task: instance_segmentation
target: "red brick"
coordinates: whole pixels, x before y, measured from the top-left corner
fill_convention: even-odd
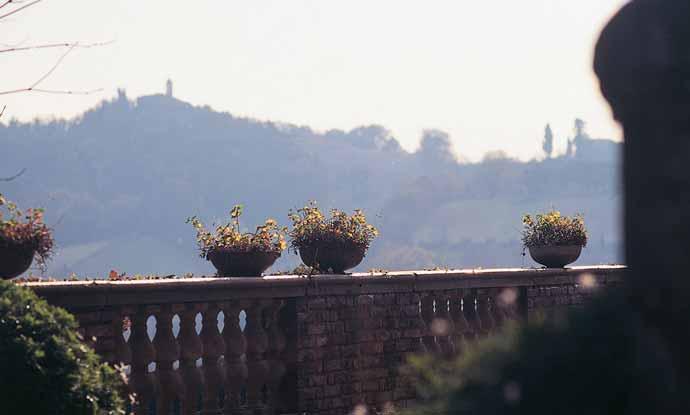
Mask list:
[[[373,295],[360,295],[356,297],[355,298],[355,304],[360,305],[370,305],[374,303]]]
[[[339,395],[341,392],[341,387],[338,383],[334,385],[330,385],[324,386],[323,390],[325,398],[326,397],[331,397]]]
[[[372,381],[366,381],[362,383],[362,390],[366,392],[375,391],[379,391],[379,382],[374,380]]]
[[[308,388],[304,388],[300,390],[300,399],[310,400],[314,399],[315,400],[322,399],[324,396],[324,392],[323,388],[319,387],[312,387]]]
[[[115,334],[111,324],[99,324],[97,325],[85,325],[84,327],[86,331],[85,337],[105,337],[103,336],[111,337]]]
[[[378,354],[383,353],[383,343],[377,342],[373,342],[375,343],[363,343],[359,345],[362,356],[363,355]]]
[[[338,371],[343,369],[343,364],[342,360],[338,359],[339,360],[329,360],[325,361],[324,366],[324,371],[327,372]]]

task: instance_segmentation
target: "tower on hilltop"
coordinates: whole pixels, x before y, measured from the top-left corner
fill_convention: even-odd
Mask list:
[[[166,96],[171,97],[173,96],[173,84],[171,79],[168,79],[166,83]]]

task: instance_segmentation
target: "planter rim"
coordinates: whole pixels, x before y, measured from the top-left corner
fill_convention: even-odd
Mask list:
[[[528,249],[531,248],[544,248],[569,247],[579,247],[583,248],[587,246],[586,245],[578,244],[569,244],[565,245],[539,245],[523,246]]]

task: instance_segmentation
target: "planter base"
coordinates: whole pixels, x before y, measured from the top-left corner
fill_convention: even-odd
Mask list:
[[[12,279],[22,274],[31,266],[34,255],[34,250],[28,249],[22,247],[6,246],[0,246],[0,278],[5,279]]]
[[[534,261],[547,267],[548,268],[562,268],[578,259],[582,250],[582,246],[544,246],[542,247],[529,247],[530,256],[532,257]]]
[[[353,268],[361,263],[365,255],[365,249],[355,245],[333,244],[321,243],[299,248],[299,253],[304,264],[317,269],[322,272],[331,272],[337,274],[342,274],[347,270]]]
[[[261,277],[263,272],[271,266],[280,256],[280,252],[265,252],[261,251],[247,252],[233,252],[221,250],[209,252],[207,258],[214,266],[217,270],[218,276],[225,277]]]

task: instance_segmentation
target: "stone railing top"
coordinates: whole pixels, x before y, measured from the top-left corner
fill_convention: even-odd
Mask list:
[[[477,288],[534,286],[566,284],[578,284],[583,274],[591,274],[597,282],[620,281],[626,267],[621,265],[575,267],[562,269],[489,269],[431,270],[357,273],[341,275],[287,275],[250,278],[223,278],[215,277],[126,280],[51,281],[39,282],[26,282],[20,284],[30,287],[40,295],[49,298],[52,304],[74,307],[105,307],[109,306],[221,301],[251,298],[283,298],[319,295],[347,295]]]

